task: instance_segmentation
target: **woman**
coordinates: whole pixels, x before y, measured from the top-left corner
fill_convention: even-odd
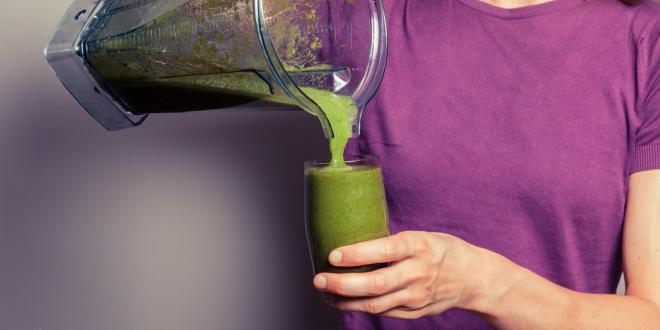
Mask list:
[[[318,274],[313,281],[318,290],[343,297],[334,304],[343,311],[343,327],[358,329],[477,329],[493,327],[519,329],[660,329],[660,42],[660,5],[648,0],[633,5],[613,0],[406,0],[385,0],[390,33],[390,53],[387,73],[379,94],[365,113],[362,136],[350,146],[353,151],[381,156],[390,210],[391,237],[340,248],[331,253],[329,262],[342,267],[392,261],[392,266],[365,274]],[[627,281],[626,296],[614,294],[622,269]]]

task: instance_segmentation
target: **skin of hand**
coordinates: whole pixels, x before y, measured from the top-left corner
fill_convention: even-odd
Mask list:
[[[345,267],[390,262],[390,266],[367,273],[355,273],[345,274],[323,273],[316,276],[314,280],[315,287],[324,292],[354,299],[343,299],[333,302],[338,309],[358,311],[405,319],[414,319],[427,315],[439,314],[452,307],[466,307],[471,297],[481,291],[490,290],[484,286],[482,268],[485,251],[453,236],[439,233],[408,231],[384,238],[356,244],[338,249],[332,252],[328,258],[334,266]]]
[[[356,266],[391,262],[390,266],[366,273],[323,273],[316,275],[313,282],[318,291],[341,297],[332,302],[338,309],[363,312],[403,319],[416,319],[424,316],[437,315],[450,308],[459,308],[472,311],[497,327],[507,329],[660,329],[660,169],[634,173],[630,179],[623,237],[624,270],[627,286],[626,296],[582,293],[563,288],[496,253],[470,244],[456,237],[446,234],[414,231],[404,232],[388,237],[339,248],[330,253],[329,260],[335,266]]]

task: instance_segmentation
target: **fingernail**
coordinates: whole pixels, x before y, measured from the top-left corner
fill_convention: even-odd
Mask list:
[[[326,287],[327,281],[325,277],[323,276],[317,276],[314,281],[317,288],[323,289]]]
[[[342,252],[338,250],[333,250],[329,255],[329,260],[331,263],[336,265],[337,264],[341,262],[342,258]]]

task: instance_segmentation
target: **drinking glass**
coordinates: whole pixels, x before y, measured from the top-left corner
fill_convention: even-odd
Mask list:
[[[328,256],[332,250],[343,246],[389,236],[386,199],[380,162],[376,156],[362,156],[358,158],[346,161],[345,165],[335,165],[327,163],[313,162],[305,163],[306,226],[309,248],[315,273],[326,272],[342,273],[351,272],[368,272],[387,265],[379,264],[354,267],[336,267],[329,263]]]

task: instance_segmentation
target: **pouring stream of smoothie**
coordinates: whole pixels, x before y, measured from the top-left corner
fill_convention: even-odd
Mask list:
[[[353,129],[353,124],[357,115],[357,108],[352,98],[345,96],[335,94],[331,92],[307,87],[303,87],[302,91],[319,105],[327,117],[335,136],[330,139],[331,166],[344,166],[344,153],[348,140],[352,137]]]

